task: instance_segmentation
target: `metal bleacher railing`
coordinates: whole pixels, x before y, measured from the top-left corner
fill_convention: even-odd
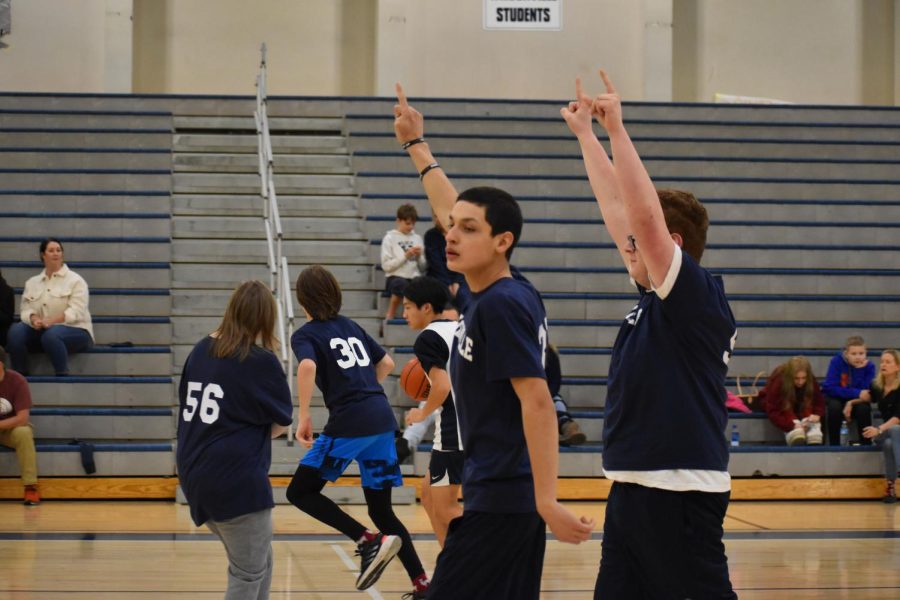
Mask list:
[[[267,92],[266,45],[262,43],[260,68],[256,82],[257,89],[255,119],[258,144],[258,157],[260,181],[260,194],[263,206],[263,216],[268,252],[269,285],[276,299],[277,313],[276,333],[280,341],[280,358],[288,380],[292,397],[294,397],[293,357],[288,345],[288,340],[293,330],[294,314],[288,261],[283,252],[283,234],[274,179],[274,171],[272,147],[267,112]],[[293,427],[288,432],[287,439],[290,446],[293,442]]]

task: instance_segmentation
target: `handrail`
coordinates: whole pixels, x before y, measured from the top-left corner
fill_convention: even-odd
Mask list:
[[[266,237],[269,284],[276,300],[277,315],[276,332],[280,345],[280,358],[291,391],[292,403],[295,394],[294,359],[288,341],[294,327],[294,314],[288,261],[284,253],[284,237],[274,179],[274,163],[267,111],[267,93],[266,46],[264,42],[261,47],[261,56],[260,69],[256,79],[256,108],[254,115],[256,126],[258,146],[257,153],[264,226]],[[287,437],[288,445],[293,445],[293,423],[288,430]]]

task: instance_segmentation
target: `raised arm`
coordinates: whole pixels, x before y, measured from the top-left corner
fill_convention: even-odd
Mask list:
[[[656,190],[623,124],[620,97],[605,71],[600,70],[607,92],[596,97],[592,106],[593,113],[609,135],[618,186],[621,191],[626,219],[640,251],[652,282],[657,285],[663,282],[671,264],[674,253],[672,238],[669,234]]]
[[[629,262],[625,249],[627,245],[627,237],[631,232],[618,184],[615,169],[606,152],[594,133],[592,126],[592,99],[583,92],[580,77],[576,82],[576,100],[559,110],[567,124],[578,140],[591,187],[599,206],[605,225],[625,264]]]
[[[421,113],[409,105],[402,87],[398,82],[396,88],[398,103],[394,107],[394,127],[397,140],[402,146],[407,145],[406,150],[413,162],[418,173],[426,172],[422,178],[423,186],[434,214],[444,230],[449,230],[449,214],[458,196],[458,192],[444,172],[442,168],[428,168],[437,163],[426,141],[408,144],[417,140],[424,140],[424,120]]]

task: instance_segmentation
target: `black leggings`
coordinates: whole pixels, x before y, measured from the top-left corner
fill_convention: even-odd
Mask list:
[[[339,531],[355,542],[362,537],[367,528],[342,510],[330,499],[320,493],[326,483],[317,470],[300,464],[287,490],[287,498],[294,505],[317,520]],[[367,488],[363,488],[369,515],[375,526],[381,533],[399,536],[403,543],[398,555],[410,578],[413,579],[425,572],[407,530],[394,513],[391,502],[391,487],[379,490]]]

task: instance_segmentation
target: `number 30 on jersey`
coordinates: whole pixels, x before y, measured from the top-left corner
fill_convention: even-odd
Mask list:
[[[338,366],[345,370],[355,366],[364,367],[369,365],[371,361],[362,342],[357,337],[350,337],[346,340],[339,338],[332,338],[330,341],[330,347],[339,351],[342,358],[337,360]]]

